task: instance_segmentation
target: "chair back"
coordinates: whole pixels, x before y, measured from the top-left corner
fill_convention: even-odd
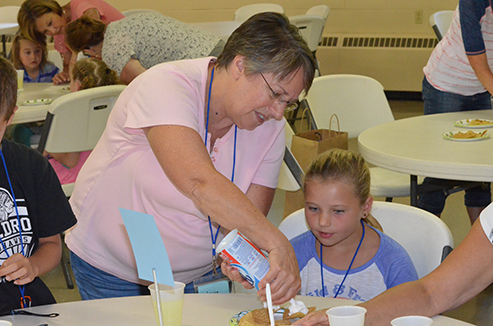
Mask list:
[[[4,6],[0,7],[0,23],[7,24],[11,27],[0,30],[0,35],[6,35],[10,36],[15,35],[19,28],[17,20],[18,13],[20,9],[20,6]]]
[[[235,12],[234,20],[243,22],[252,16],[258,13],[265,12],[271,12],[284,13],[284,9],[281,5],[269,3],[261,3],[257,4],[253,4],[240,7]]]
[[[424,210],[411,206],[395,203],[375,201],[373,205],[371,214],[379,222],[382,227],[384,232],[404,247],[410,256],[420,278],[428,274],[436,268],[446,257],[452,250],[454,243],[452,235],[448,227],[441,219],[430,213]]]
[[[128,17],[132,15],[146,13],[155,13],[162,14],[162,13],[156,10],[150,9],[131,9],[133,10],[128,10],[121,13],[126,17]]]
[[[319,16],[323,18],[325,20],[327,20],[328,17],[330,12],[330,8],[326,5],[319,5],[311,7],[307,10],[306,15],[310,15]]]
[[[286,149],[284,149],[289,153],[285,153],[285,157],[282,163],[279,176],[278,184],[277,188],[287,191],[296,191],[301,188],[293,173],[286,162],[286,154],[288,154],[290,160],[288,163],[295,165],[295,171],[303,171],[292,154],[289,155],[290,151],[292,139],[294,133],[291,127],[287,121],[285,124]]]
[[[381,225],[385,234],[392,238],[405,248],[411,258],[420,279],[435,269],[446,257],[453,249],[454,244],[451,232],[445,223],[440,219],[431,213],[415,207],[396,203],[388,202],[374,201],[371,213],[378,221]],[[304,213],[304,209],[300,209],[287,217],[280,223],[279,229],[288,239],[292,239],[297,236],[309,230]]]
[[[429,19],[430,24],[432,27],[439,41],[444,37],[449,28],[453,18],[454,11],[450,10],[447,10],[443,11],[439,11],[432,14]]]
[[[300,32],[305,39],[311,52],[315,52],[317,50],[325,25],[325,21],[322,17],[313,15],[299,15],[295,16],[289,17],[290,22],[296,26],[297,26]]]
[[[43,129],[38,149],[41,153],[45,150],[52,153],[66,153],[93,150],[105,128],[108,117],[118,97],[125,87],[124,85],[112,85],[92,88],[68,94],[58,98],[51,103]]]
[[[329,129],[329,121],[332,114],[337,114],[341,124],[341,130],[348,132],[349,138],[356,138],[360,133],[369,128],[380,124],[395,121],[381,84],[373,78],[357,75],[339,74],[341,75],[333,75],[321,76],[314,79],[312,86],[306,97],[307,102],[314,119],[315,124],[317,128]],[[332,128],[337,128],[337,126],[332,126]]]

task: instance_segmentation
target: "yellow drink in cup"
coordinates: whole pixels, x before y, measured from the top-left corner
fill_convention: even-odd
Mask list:
[[[18,90],[23,90],[23,84],[24,74],[24,70],[17,70],[17,76]]]
[[[165,326],[182,326],[182,314],[180,313],[183,309],[183,299],[176,301],[165,301],[161,300],[161,307],[163,322]],[[159,326],[159,317],[158,312],[157,301],[153,300],[153,304],[156,320]]]
[[[184,290],[185,284],[180,282],[175,282],[175,284],[173,287],[161,284],[158,285],[161,305],[161,312],[163,320],[163,325],[168,326],[181,326],[182,317],[183,305]],[[158,310],[157,297],[155,289],[155,284],[151,284],[149,288],[156,318],[157,323],[159,326],[159,317]]]

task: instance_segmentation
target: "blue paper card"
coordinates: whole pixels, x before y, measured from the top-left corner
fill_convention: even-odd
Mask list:
[[[156,269],[157,283],[174,286],[174,280],[167,252],[159,232],[153,216],[151,215],[121,208],[119,208],[121,214],[128,234],[130,239],[137,265],[139,278],[154,282],[153,269]]]

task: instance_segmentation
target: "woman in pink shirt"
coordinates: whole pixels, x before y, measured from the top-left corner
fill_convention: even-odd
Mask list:
[[[84,15],[100,20],[105,24],[122,19],[124,15],[114,7],[102,0],[73,0],[61,7],[55,0],[26,0],[21,6],[18,15],[18,22],[23,35],[44,44],[46,43],[46,36],[53,36],[55,48],[61,55],[64,66],[64,70],[57,75],[52,79],[54,84],[66,83],[70,82],[69,71],[69,67],[71,60],[75,62],[76,56],[72,57],[72,53],[65,43],[65,26],[66,24],[79,18]]]
[[[301,283],[294,250],[287,239],[266,217],[272,202],[285,149],[284,110],[295,108],[301,92],[310,88],[316,65],[310,50],[296,27],[283,14],[263,13],[251,17],[232,34],[218,58],[212,57],[168,62],[151,67],[132,81],[121,94],[112,111],[102,137],[79,173],[70,202],[79,223],[66,237],[67,245],[71,251],[71,263],[82,299],[89,299],[146,294],[149,282],[139,278],[135,258],[118,208],[143,212],[153,216],[167,251],[175,281],[187,283],[186,292],[190,291],[206,277],[213,278],[215,270],[220,274],[215,249],[225,234],[235,228],[269,254],[270,270],[259,284],[259,295],[265,298],[266,283],[271,283],[272,297],[275,304],[286,302],[297,294]],[[223,272],[240,282],[245,281],[228,266],[223,264]]]

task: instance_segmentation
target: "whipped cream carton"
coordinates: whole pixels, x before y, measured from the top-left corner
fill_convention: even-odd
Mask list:
[[[258,247],[257,247],[236,229],[234,229],[225,237],[217,247],[217,251],[221,254],[223,258],[228,260],[231,266],[235,267],[243,277],[258,290],[258,284],[265,276],[269,270],[270,266],[267,258]]]

